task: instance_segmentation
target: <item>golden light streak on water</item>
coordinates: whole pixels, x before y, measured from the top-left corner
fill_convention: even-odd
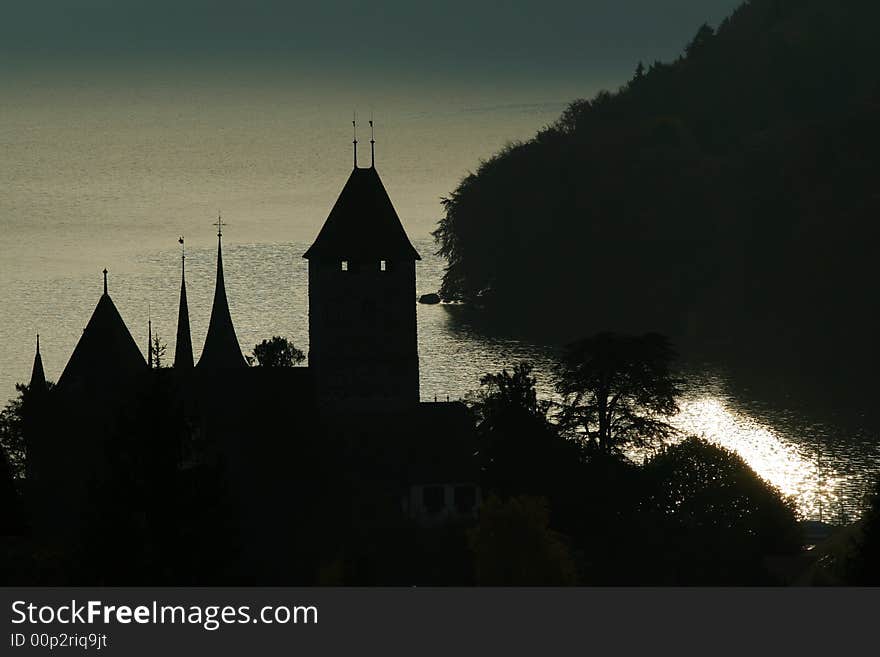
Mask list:
[[[685,435],[695,435],[739,454],[757,474],[779,489],[784,495],[794,497],[802,516],[826,519],[839,512],[841,499],[839,493],[845,478],[824,472],[818,459],[806,449],[785,438],[771,427],[728,406],[722,398],[708,396],[685,400],[680,405],[681,411],[671,422]]]

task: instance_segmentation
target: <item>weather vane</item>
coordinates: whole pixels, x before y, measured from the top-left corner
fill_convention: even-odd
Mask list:
[[[356,110],[353,114],[352,127],[353,125],[353,147],[354,163],[355,169],[357,166],[357,146],[358,142],[357,137]]]

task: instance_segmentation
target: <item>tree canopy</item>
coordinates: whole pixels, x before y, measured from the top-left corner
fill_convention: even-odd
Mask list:
[[[470,401],[477,418],[477,439],[476,454],[481,468],[483,485],[489,490],[503,496],[538,493],[556,498],[572,492],[560,485],[572,478],[582,459],[579,444],[560,435],[557,428],[548,417],[550,402],[539,399],[537,392],[537,380],[529,363],[518,363],[511,372],[505,369],[498,373],[485,375],[481,380],[481,390]]]
[[[270,339],[266,339],[254,346],[253,353],[260,367],[293,367],[301,363],[305,360],[305,354],[291,342],[285,338],[280,336],[275,336]]]
[[[503,501],[493,495],[483,504],[478,525],[469,532],[469,544],[475,555],[476,582],[481,585],[496,586],[521,586],[538,585],[551,586],[572,585],[577,582],[577,567],[571,551],[563,537],[549,527],[550,515],[546,499],[520,496]]]
[[[680,443],[665,447],[644,466],[646,488],[641,507],[648,527],[651,519],[656,523],[650,539],[656,541],[657,573],[667,584],[732,584],[760,583],[764,575],[762,559],[770,555],[794,554],[800,550],[803,540],[794,503],[755,473],[739,455],[698,438],[689,438]]]
[[[5,407],[0,411],[0,449],[4,452],[10,472],[16,478],[24,477],[26,466],[28,423],[33,416],[31,412],[34,399],[34,394],[28,385],[20,383],[16,385],[17,396],[9,401]],[[54,382],[48,381],[47,390],[54,388]]]
[[[606,453],[618,452],[628,445],[642,446],[668,437],[675,431],[666,420],[678,411],[676,399],[680,392],[680,381],[673,376],[671,367],[675,354],[668,339],[658,334],[631,336],[605,332],[572,343],[566,349],[561,362],[558,390],[564,397],[560,419],[563,428],[582,436],[592,449]]]

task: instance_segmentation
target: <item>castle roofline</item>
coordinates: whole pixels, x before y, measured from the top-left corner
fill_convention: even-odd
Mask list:
[[[111,384],[121,378],[126,378],[147,370],[147,365],[142,354],[107,291],[105,274],[105,291],[99,301],[58,382],[60,389],[74,380]]]
[[[218,245],[217,268],[215,290],[209,326],[204,345],[197,367],[201,369],[233,369],[247,367],[239,345],[230,314],[226,293],[223,269],[221,234],[218,230]]]
[[[421,260],[420,256],[411,243],[375,167],[354,167],[315,241],[302,257],[306,259],[328,259]]]

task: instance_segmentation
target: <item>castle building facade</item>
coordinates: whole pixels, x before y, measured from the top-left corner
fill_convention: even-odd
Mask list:
[[[101,490],[124,490],[126,518],[134,510],[149,518],[163,515],[154,498],[165,496],[167,510],[183,480],[202,481],[185,473],[218,464],[228,482],[236,530],[250,537],[248,563],[271,569],[287,562],[285,550],[297,541],[276,519],[287,512],[292,485],[305,485],[317,472],[302,455],[321,440],[335,445],[330,470],[356,471],[363,486],[375,492],[374,505],[414,516],[427,512],[439,518],[455,499],[456,514],[472,514],[480,500],[470,467],[469,416],[463,404],[420,403],[415,268],[419,259],[374,165],[360,167],[355,165],[318,235],[303,257],[309,262],[309,367],[280,368],[248,367],[239,344],[226,297],[222,247],[222,224],[219,218],[216,280],[209,326],[200,358],[194,362],[185,279],[185,254],[181,258],[181,282],[173,369],[155,369],[143,356],[110,297],[105,269],[103,294],[55,389],[48,391],[38,345],[31,387],[42,390],[40,403],[47,421],[30,438],[28,465],[29,492],[36,524],[71,537],[89,532],[78,513],[93,506]],[[278,560],[266,560],[268,547],[278,551]],[[434,499],[448,491],[443,505]]]

